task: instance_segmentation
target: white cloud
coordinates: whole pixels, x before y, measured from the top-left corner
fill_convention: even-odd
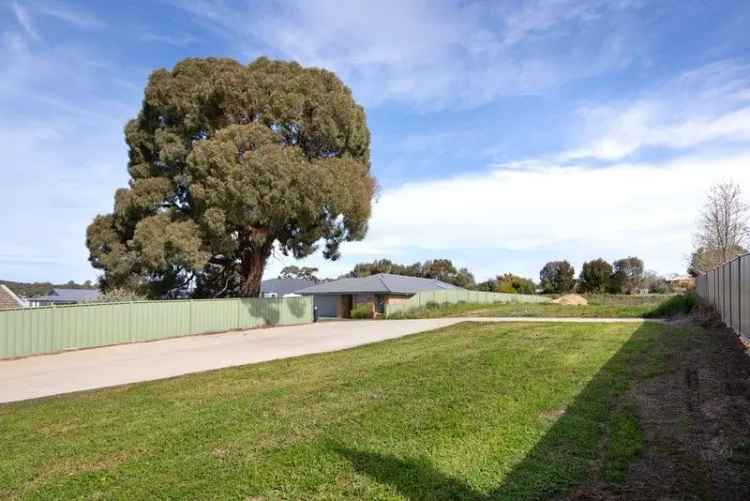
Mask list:
[[[183,33],[176,35],[163,35],[151,32],[145,32],[138,37],[140,41],[148,43],[158,43],[170,45],[177,47],[184,47],[192,44],[196,42],[196,38],[189,34]]]
[[[674,149],[684,149],[715,141],[750,142],[750,66],[731,61],[720,61],[683,74],[634,100],[606,105],[584,106],[578,112],[584,132],[583,146],[562,153],[557,157],[562,161],[586,158],[613,160],[624,158],[645,147],[662,147]]]
[[[665,163],[622,163],[602,169],[584,165],[574,166],[535,163],[517,164],[512,168],[500,167],[481,174],[461,176],[439,181],[411,183],[383,192],[375,205],[367,240],[343,246],[344,265],[328,265],[318,256],[306,261],[322,268],[324,276],[334,276],[350,269],[354,263],[385,257],[398,261],[413,262],[416,256],[460,258],[458,264],[469,267],[481,279],[507,270],[533,277],[547,260],[568,258],[579,269],[584,260],[600,257],[611,260],[630,255],[641,256],[649,268],[663,273],[680,272],[685,269],[685,257],[690,251],[698,209],[702,204],[707,187],[730,178],[743,186],[750,187],[750,156],[749,152],[724,156],[694,156],[675,159]],[[502,258],[513,255],[512,265]],[[267,276],[278,272],[273,266]],[[368,250],[379,250],[374,256]]]
[[[33,11],[39,14],[52,17],[61,20],[78,28],[86,30],[103,28],[107,25],[102,21],[89,13],[82,10],[76,10],[65,7],[59,2],[53,3],[37,3],[33,4]]]
[[[335,71],[367,105],[393,100],[424,108],[471,107],[487,103],[499,96],[536,93],[573,79],[594,74],[629,61],[635,52],[627,41],[633,36],[627,19],[606,17],[604,13],[625,10],[627,5],[565,0],[538,1],[532,4],[469,2],[458,5],[429,0],[368,2],[359,1],[343,2],[323,0],[252,4],[244,3],[234,7],[198,1],[175,3],[190,11],[218,34],[228,36],[244,57],[252,58],[261,54],[296,60],[303,64],[323,67]]]
[[[16,2],[12,2],[11,7],[18,23],[30,37],[37,41],[41,41],[41,37],[36,30],[33,25],[31,17],[27,9]]]
[[[0,213],[0,226],[7,236],[0,251],[0,278],[28,280],[86,280],[94,277],[94,270],[88,265],[85,244],[85,229],[97,213],[111,211],[113,189],[125,185],[127,156],[122,137],[122,126],[138,104],[138,94],[133,92],[119,92],[119,98],[112,97],[107,90],[113,82],[111,69],[94,53],[88,50],[62,45],[46,46],[30,43],[30,34],[10,31],[0,35],[0,58],[4,63],[0,69],[0,146],[3,152],[0,199],[8,210]]]

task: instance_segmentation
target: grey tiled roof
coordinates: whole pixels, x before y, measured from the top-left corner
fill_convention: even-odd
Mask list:
[[[315,285],[315,282],[311,280],[299,279],[284,279],[279,278],[275,279],[264,280],[261,284],[261,294],[274,293],[279,296],[283,296],[287,294],[295,293],[302,289]]]
[[[99,290],[93,289],[76,289],[54,288],[50,294],[46,296],[36,297],[32,298],[33,301],[56,303],[75,303],[87,301],[95,301],[100,295]]]
[[[301,295],[328,294],[384,293],[401,294],[414,294],[421,291],[451,289],[458,287],[438,280],[389,274],[378,274],[360,278],[347,278],[320,284],[297,291]]]

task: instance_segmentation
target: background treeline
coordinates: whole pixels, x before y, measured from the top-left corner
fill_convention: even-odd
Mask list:
[[[402,265],[394,263],[387,259],[382,259],[367,263],[358,263],[345,277],[349,278],[356,277],[363,277],[380,273],[384,273],[425,278],[435,279],[464,288],[473,288],[475,284],[474,275],[466,268],[456,268],[450,259],[441,259],[427,260],[422,263],[418,262],[408,265]]]
[[[540,272],[540,287],[543,293],[563,293],[575,291],[585,293],[631,294],[640,292],[659,293],[666,293],[670,291],[670,286],[666,280],[654,272],[645,270],[644,263],[640,258],[631,256],[617,260],[611,264],[602,258],[595,259],[584,263],[579,276],[576,280],[574,267],[567,260],[547,262]]]
[[[645,270],[644,262],[640,258],[632,256],[616,260],[612,263],[600,258],[585,262],[578,277],[575,269],[567,260],[553,261],[546,263],[540,272],[539,284],[528,278],[509,273],[500,274],[493,278],[476,284],[472,273],[465,268],[458,268],[448,259],[436,259],[404,265],[385,259],[355,265],[352,271],[341,277],[363,277],[379,273],[385,273],[426,278],[433,278],[465,288],[493,292],[532,294],[539,292],[556,294],[569,292],[592,293],[629,294],[644,292],[657,293],[670,292],[670,286],[666,280],[654,272]]]
[[[5,285],[17,295],[27,297],[36,297],[48,295],[54,288],[81,289],[97,289],[97,285],[88,280],[80,284],[73,281],[70,281],[64,284],[55,284],[48,282],[35,282],[29,283],[4,280],[0,280],[3,285]]]

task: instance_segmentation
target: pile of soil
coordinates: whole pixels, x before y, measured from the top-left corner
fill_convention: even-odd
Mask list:
[[[569,294],[561,296],[561,297],[551,301],[556,304],[567,305],[587,305],[588,301],[582,296],[578,294]]]

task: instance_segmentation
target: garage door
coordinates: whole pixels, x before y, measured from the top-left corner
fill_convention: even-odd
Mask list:
[[[320,295],[318,296],[314,296],[314,303],[318,310],[318,317],[336,317],[336,310],[337,296]]]

